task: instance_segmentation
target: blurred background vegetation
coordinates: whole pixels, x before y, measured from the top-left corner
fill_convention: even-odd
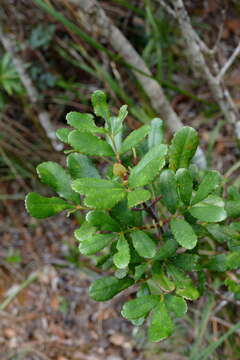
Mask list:
[[[219,290],[221,283],[214,284],[214,296],[206,294],[177,325],[177,330],[172,338],[159,344],[147,344],[144,330],[134,329],[118,316],[121,299],[104,305],[95,304],[88,299],[86,288],[90,277],[97,277],[93,268],[79,255],[71,233],[79,218],[64,219],[61,215],[43,222],[30,219],[25,212],[23,201],[26,192],[41,187],[36,177],[35,167],[40,161],[51,160],[65,162],[61,147],[54,138],[53,131],[65,125],[65,116],[70,110],[90,112],[90,96],[95,89],[102,89],[107,92],[113,113],[123,104],[130,106],[126,130],[136,128],[159,115],[143,85],[136,74],[137,69],[113,48],[97,25],[86,23],[84,12],[79,10],[78,1],[61,0],[2,0],[0,10],[0,229],[1,236],[0,251],[0,315],[2,325],[0,331],[0,359],[55,359],[59,360],[96,359],[165,359],[172,360],[191,359],[236,360],[240,358],[239,330],[227,333],[239,316],[239,304]],[[172,108],[184,125],[190,125],[199,131],[208,167],[213,167],[228,176],[228,181],[239,187],[239,148],[231,125],[227,122],[204,79],[193,72],[189,64],[184,41],[176,21],[157,0],[100,0],[100,7],[141,57],[152,73],[145,78],[152,78],[161,86]],[[185,5],[196,32],[212,49],[217,42],[216,58],[220,65],[225,63],[240,41],[240,5],[238,0],[185,0]],[[231,94],[236,108],[240,108],[240,62],[237,57],[225,77],[224,82]],[[165,137],[171,136],[167,119],[163,118]],[[203,350],[214,342],[219,342],[207,352]]]

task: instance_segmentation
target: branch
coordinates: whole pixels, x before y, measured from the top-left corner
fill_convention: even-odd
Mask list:
[[[238,45],[235,49],[231,56],[227,61],[220,71],[217,77],[220,82],[222,78],[223,78],[225,74],[231,66],[237,57],[240,53],[240,41]]]
[[[16,51],[17,46],[16,45],[16,41],[12,34],[11,37],[3,31],[2,25],[0,23],[0,41],[2,42],[3,46],[7,52],[11,55],[12,60],[20,79],[22,82],[26,90],[29,99],[34,108],[35,108],[38,115],[39,122],[43,129],[44,129],[47,136],[50,140],[54,149],[59,151],[63,148],[62,144],[58,142],[55,134],[55,130],[52,125],[49,114],[46,110],[40,107],[37,103],[39,96],[38,92],[31,79],[26,71],[26,67],[20,56]]]

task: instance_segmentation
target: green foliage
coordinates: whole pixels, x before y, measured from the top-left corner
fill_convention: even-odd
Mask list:
[[[26,198],[26,208],[30,215],[41,219],[66,210],[70,213],[74,211],[79,212],[84,220],[74,234],[79,246],[80,253],[91,257],[97,267],[103,271],[109,270],[111,275],[100,278],[93,282],[89,291],[90,297],[97,301],[107,301],[133,284],[137,290],[133,298],[123,305],[122,315],[139,326],[150,315],[148,333],[150,341],[159,341],[171,335],[174,330],[174,319],[185,315],[187,308],[187,300],[195,301],[204,292],[204,275],[208,271],[208,278],[220,272],[221,278],[225,276],[226,271],[236,271],[240,266],[240,227],[238,222],[231,219],[240,216],[240,195],[236,189],[231,188],[225,197],[221,175],[216,171],[199,171],[192,163],[198,144],[198,136],[196,131],[188,126],[179,130],[172,139],[170,146],[163,144],[162,121],[156,117],[151,123],[132,132],[124,138],[123,122],[127,115],[127,106],[122,106],[117,116],[111,116],[106,96],[102,91],[96,91],[91,98],[95,115],[100,118],[101,126],[96,126],[94,115],[71,112],[66,116],[69,127],[58,130],[57,135],[68,147],[67,165],[66,169],[53,162],[45,162],[36,167],[41,181],[61,197],[44,197],[35,193],[28,194]],[[224,280],[227,287],[239,297],[240,292],[239,284],[226,276]],[[216,253],[212,256],[208,244],[215,247]],[[98,168],[95,163],[98,156]],[[90,160],[89,155],[95,158]]]

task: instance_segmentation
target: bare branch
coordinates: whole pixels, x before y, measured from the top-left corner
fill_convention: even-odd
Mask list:
[[[239,46],[237,46],[232,54],[220,71],[217,77],[219,81],[223,78],[225,74],[231,66],[237,57],[240,53],[240,41],[238,45]]]
[[[58,142],[55,134],[55,130],[52,125],[49,114],[46,110],[40,107],[37,103],[39,96],[38,92],[31,79],[26,71],[26,67],[19,54],[17,54],[15,50],[17,46],[16,45],[16,41],[13,35],[10,38],[9,34],[5,34],[0,24],[0,39],[5,49],[11,56],[14,65],[23,84],[25,88],[30,101],[33,106],[36,110],[38,116],[39,122],[43,129],[44,129],[47,136],[50,140],[54,149],[59,151],[63,148],[62,144]]]
[[[176,14],[174,10],[167,4],[166,5],[165,0],[158,0],[158,1],[162,7],[164,9],[166,9],[164,10],[174,18],[176,18]]]

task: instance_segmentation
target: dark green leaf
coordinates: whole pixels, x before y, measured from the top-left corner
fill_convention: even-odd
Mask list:
[[[154,242],[147,234],[140,230],[135,230],[137,231],[133,231],[130,235],[133,243],[133,245],[139,255],[145,258],[152,258],[155,256],[156,252],[156,245]]]
[[[162,172],[160,176],[160,190],[163,200],[164,203],[170,212],[174,214],[176,212],[178,205],[178,198],[177,185],[174,172],[171,170],[166,169]]]
[[[154,309],[152,317],[151,323],[148,329],[148,337],[150,341],[157,342],[162,340],[166,338],[172,334],[174,326],[170,317],[167,310],[166,306],[164,302],[160,302],[158,306]]]
[[[114,235],[112,234],[96,234],[85,240],[80,242],[79,248],[80,252],[84,255],[92,255],[96,253],[106,247],[111,242],[114,237]]]
[[[107,131],[103,128],[95,126],[93,115],[91,114],[87,114],[76,112],[69,112],[66,117],[68,125],[72,126],[73,127],[81,132],[98,133],[104,133]]]
[[[167,146],[162,144],[154,146],[151,150],[150,149],[147,153],[140,161],[131,171],[129,178],[129,187],[133,188],[146,185],[150,183],[156,176],[165,164],[165,159],[167,152]]]
[[[203,200],[220,185],[221,178],[220,174],[216,171],[215,170],[213,171],[209,171],[204,177],[191,203],[193,205],[198,203]]]
[[[198,255],[194,254],[178,254],[177,256],[173,258],[173,264],[181,268],[186,271],[198,271],[200,267],[198,263],[200,258]]]
[[[146,264],[148,263],[142,263],[144,264],[137,265],[135,268],[134,278],[136,282],[137,281],[140,280],[143,275],[144,275],[147,270],[148,265]]]
[[[34,217],[40,219],[48,217],[56,214],[66,209],[74,209],[74,206],[71,205],[64,201],[63,199],[55,197],[50,197],[52,198],[45,197],[33,192],[31,192],[26,196],[25,203],[26,208],[29,214]]]
[[[189,210],[192,216],[199,220],[209,222],[220,222],[226,219],[227,215],[227,214],[224,208],[224,204],[223,200],[219,197],[218,196],[210,195],[210,196],[201,202],[198,203],[191,208]]]
[[[189,165],[191,160],[196,152],[199,141],[197,132],[191,127],[186,126],[177,131],[172,140],[171,145],[169,149],[169,156],[170,168],[175,171],[180,168],[187,168]]]
[[[168,310],[170,312],[174,313],[176,317],[181,317],[185,315],[187,311],[187,305],[186,301],[182,298],[181,297],[170,294],[166,294],[164,298],[165,303]]]
[[[155,307],[159,304],[160,300],[160,296],[148,295],[147,296],[139,297],[133,300],[131,300],[124,304],[121,313],[124,318],[131,320],[140,319],[138,318],[144,317]]]
[[[192,249],[196,246],[197,242],[197,237],[194,231],[188,222],[187,222],[183,219],[177,218],[173,218],[170,223],[170,227],[176,241],[183,247],[187,249]]]
[[[190,174],[189,170],[184,168],[181,168],[177,170],[176,175],[180,197],[182,201],[185,205],[189,205],[191,200],[192,194],[193,184],[193,180],[191,175]]]
[[[227,201],[226,204],[226,210],[229,217],[235,218],[240,217],[240,200],[230,200],[232,201]]]
[[[151,198],[151,193],[147,190],[140,188],[139,188],[127,193],[129,194],[127,196],[128,200],[128,207],[130,208],[135,206],[143,202],[145,202]]]
[[[167,239],[163,245],[162,244],[160,248],[157,252],[154,258],[154,260],[158,260],[161,261],[166,259],[170,257],[175,254],[178,247],[178,244],[174,238],[169,238],[171,239]]]
[[[144,125],[138,129],[131,132],[123,142],[120,150],[120,154],[124,154],[125,153],[134,147],[141,141],[144,139],[144,138],[148,133],[150,129],[149,125]]]
[[[78,194],[71,189],[71,184],[72,180],[70,175],[58,164],[54,162],[44,162],[37,166],[37,172],[40,178],[41,182],[48,185],[57,193],[62,197],[75,203],[79,204],[80,198]]]
[[[102,140],[98,137],[89,133],[83,133],[77,130],[73,130],[69,135],[68,140],[70,145],[76,150],[80,152],[88,155],[99,156],[114,156],[114,153],[111,147],[106,141]]]
[[[70,174],[73,179],[84,178],[88,177],[89,178],[100,178],[100,175],[98,171],[90,159],[86,156],[82,154],[75,153],[71,153],[67,158],[67,164],[69,171]]]
[[[86,216],[86,220],[91,224],[97,227],[98,229],[108,231],[120,231],[121,229],[118,222],[111,217],[107,212],[99,210],[93,210],[95,211],[90,211]]]
[[[225,272],[227,269],[227,258],[225,254],[218,254],[220,255],[215,255],[211,256],[210,260],[209,261],[206,265],[206,269],[207,268],[212,271]]]
[[[117,268],[122,269],[127,267],[130,261],[130,251],[129,246],[127,241],[123,235],[120,235],[119,239],[118,240],[116,248],[117,248],[118,252],[114,255],[113,260],[113,261]]]
[[[119,183],[112,181],[103,179],[87,178],[78,179],[73,181],[72,186],[73,189],[81,194],[86,196],[85,201],[86,206],[92,207],[98,209],[109,209],[111,208],[125,197],[126,193],[124,187]]]
[[[92,284],[89,289],[89,294],[92,299],[96,301],[105,301],[110,299],[123,290],[127,288],[133,284],[135,282],[130,278],[118,279],[113,276],[107,276],[109,277],[105,277],[95,280]]]
[[[148,148],[150,149],[156,145],[158,145],[162,143],[163,141],[163,137],[164,133],[163,128],[163,122],[162,120],[158,118],[154,118],[151,122],[151,126],[148,138]]]

